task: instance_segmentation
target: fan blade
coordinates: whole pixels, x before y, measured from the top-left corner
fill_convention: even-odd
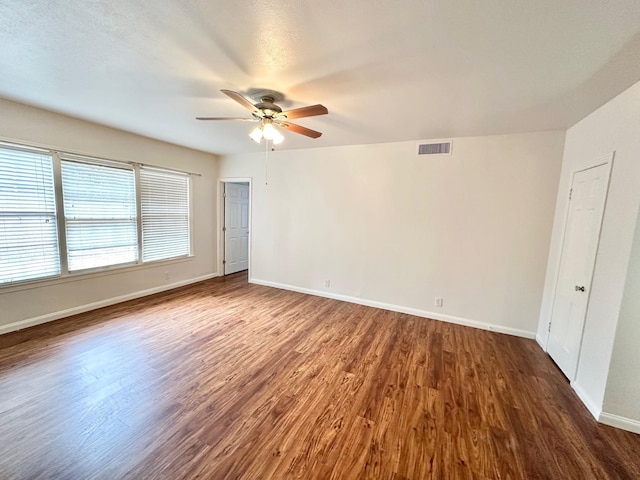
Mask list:
[[[197,120],[226,120],[247,121],[258,121],[258,119],[256,118],[233,117],[196,117]]]
[[[220,91],[225,94],[249,110],[253,112],[257,111],[256,107],[244,97],[240,94],[236,92],[224,89]]]
[[[322,134],[321,132],[315,131],[299,125],[287,122],[282,122],[278,125],[288,129],[295,133],[301,134],[313,138],[319,138]]]
[[[328,114],[328,109],[321,104],[317,104],[311,106],[303,107],[282,112],[281,116],[286,116],[287,119],[293,119],[321,115]]]

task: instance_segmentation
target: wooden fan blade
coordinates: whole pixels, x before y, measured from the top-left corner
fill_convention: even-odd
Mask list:
[[[306,128],[299,125],[287,122],[280,122],[279,125],[295,133],[301,134],[313,138],[318,138],[323,134],[317,131]]]
[[[256,107],[244,97],[240,94],[236,92],[224,89],[220,91],[225,94],[249,110],[253,112],[257,111]]]
[[[259,119],[255,118],[235,117],[196,117],[197,120],[225,120],[246,121],[256,121]]]
[[[317,104],[311,106],[303,107],[282,112],[282,116],[286,116],[287,119],[293,119],[321,115],[328,114],[328,109],[321,104]]]

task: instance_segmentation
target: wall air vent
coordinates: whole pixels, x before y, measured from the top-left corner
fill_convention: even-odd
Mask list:
[[[451,140],[446,142],[436,143],[427,143],[418,145],[418,155],[424,155],[447,154],[451,154]]]

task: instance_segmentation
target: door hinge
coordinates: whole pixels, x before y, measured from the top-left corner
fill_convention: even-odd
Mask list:
[[[227,226],[223,227],[222,231],[225,232],[226,232],[226,227]]]
[[[224,197],[222,198],[226,198],[227,194],[226,196],[226,192],[225,193],[224,192],[222,196]]]
[[[573,199],[572,198],[572,194],[573,188],[571,188],[570,191],[569,196],[569,200]]]
[[[552,324],[550,321],[548,324],[548,332],[552,331],[551,330],[551,326]]]
[[[226,264],[227,263],[226,260],[222,260],[224,261],[221,263]]]

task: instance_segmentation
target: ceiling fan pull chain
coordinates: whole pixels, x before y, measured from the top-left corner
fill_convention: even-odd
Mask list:
[[[269,140],[265,139],[265,185],[268,185],[268,153],[269,147],[268,149]]]

